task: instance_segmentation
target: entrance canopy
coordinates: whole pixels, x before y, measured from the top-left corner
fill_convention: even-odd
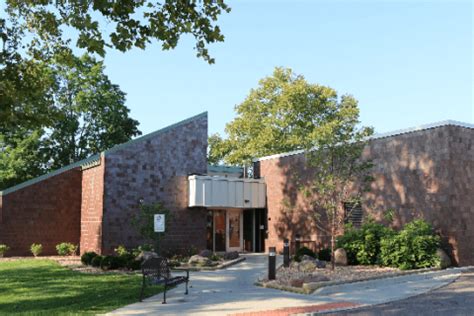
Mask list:
[[[266,192],[265,183],[263,179],[230,178],[222,176],[205,176],[193,175],[188,177],[189,189],[189,207],[229,208],[252,209],[266,207]]]

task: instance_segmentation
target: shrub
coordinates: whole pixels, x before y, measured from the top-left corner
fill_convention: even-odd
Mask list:
[[[345,226],[345,234],[337,239],[337,248],[343,248],[347,251],[348,264],[354,264],[371,265],[380,263],[380,246],[382,238],[390,236],[394,234],[393,230],[371,220],[369,220],[359,229],[353,228],[350,224]]]
[[[318,259],[324,261],[331,261],[331,249],[329,248],[322,248],[318,253]]]
[[[125,246],[121,245],[118,246],[118,247],[114,249],[115,253],[119,256],[123,256],[129,254],[129,252]]]
[[[118,258],[120,257],[112,256],[104,256],[101,261],[100,266],[103,270],[106,270],[117,269],[121,267],[121,260]]]
[[[439,264],[439,259],[436,254],[436,250],[439,246],[440,238],[434,234],[431,226],[423,220],[416,220],[407,224],[399,233],[383,238],[381,242],[381,264],[388,266],[397,267],[403,270],[408,269],[413,269],[431,267]]]
[[[56,248],[58,255],[62,256],[71,255],[71,256],[75,254],[77,250],[78,246],[71,243],[65,242],[64,242],[57,245],[56,244]]]
[[[81,262],[85,265],[91,265],[92,259],[97,256],[98,256],[98,254],[94,252],[85,252],[81,257]]]
[[[3,256],[10,248],[6,245],[4,244],[0,244],[0,257],[4,257]]]
[[[96,267],[100,267],[101,265],[101,261],[102,263],[103,256],[99,255],[98,255],[94,257],[93,257],[91,261],[91,266]]]
[[[41,244],[38,244],[34,243],[30,246],[30,250],[32,254],[36,257],[40,255],[42,252],[43,248]]]
[[[316,256],[315,252],[310,249],[306,247],[301,247],[301,248],[297,250],[295,255],[294,258],[295,261],[300,262],[302,257],[305,255],[315,258],[316,258]]]

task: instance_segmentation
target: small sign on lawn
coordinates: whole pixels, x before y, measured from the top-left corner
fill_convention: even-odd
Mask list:
[[[165,232],[165,214],[154,214],[154,231],[157,232]]]

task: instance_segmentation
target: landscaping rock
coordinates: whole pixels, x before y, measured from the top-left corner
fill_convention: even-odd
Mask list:
[[[200,265],[204,266],[206,265],[210,265],[212,261],[207,258],[199,255],[194,255],[188,260],[188,264]]]
[[[226,252],[224,255],[224,260],[233,260],[239,258],[239,253],[237,251],[234,251],[230,252]]]
[[[210,250],[202,250],[199,254],[199,256],[207,258],[210,258],[213,254],[214,253]]]
[[[314,262],[315,262],[318,269],[325,268],[326,266],[326,262],[321,260],[315,259]]]
[[[149,259],[150,258],[157,258],[159,257],[157,253],[150,251],[142,251],[136,258],[136,260],[140,261],[144,261]]]
[[[342,248],[339,248],[335,250],[335,261],[334,261],[336,265],[345,266],[348,264],[347,255],[346,251]]]
[[[440,262],[439,267],[443,269],[444,269],[451,266],[452,264],[450,257],[447,255],[445,251],[440,248],[439,247],[436,251],[436,256],[439,258]]]
[[[304,260],[303,262],[302,260],[298,266],[298,270],[302,272],[312,272],[317,269],[317,266],[314,260]]]

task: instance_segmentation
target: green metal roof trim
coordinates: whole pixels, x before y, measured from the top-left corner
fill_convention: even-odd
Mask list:
[[[242,173],[244,168],[236,166],[216,165],[208,165],[208,172],[217,172],[236,173]]]
[[[12,187],[8,188],[3,191],[0,191],[0,195],[5,195],[36,183],[40,182],[44,180],[62,173],[69,170],[76,168],[93,164],[100,160],[101,154],[97,154],[92,156],[64,167],[61,168],[40,176],[26,181]]]
[[[96,154],[90,157],[61,168],[40,176],[29,180],[14,186],[6,189],[0,192],[0,196],[13,192],[44,180],[67,171],[75,168],[80,167],[88,168],[93,166],[100,162],[100,157],[116,151],[126,147],[132,144],[140,142],[170,130],[177,127],[188,123],[192,121],[203,117],[207,117],[208,113],[207,111],[202,113],[179,122],[156,131],[137,138],[122,144],[117,145],[99,154]]]

